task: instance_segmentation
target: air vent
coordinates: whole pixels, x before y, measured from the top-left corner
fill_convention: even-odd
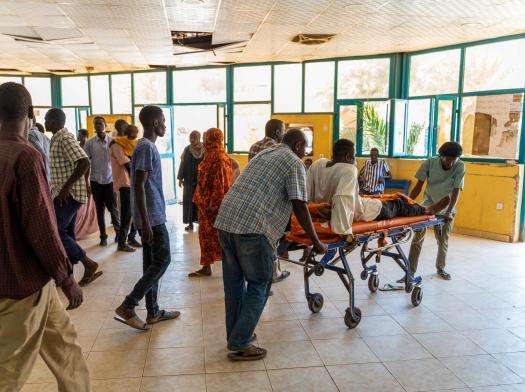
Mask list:
[[[292,38],[292,42],[301,44],[306,45],[318,45],[323,44],[327,42],[332,39],[335,35],[336,34],[298,34]]]
[[[148,64],[148,67],[154,69],[166,69],[169,67],[166,65],[162,65]]]
[[[0,68],[0,72],[22,72],[22,71],[17,69],[11,68]]]
[[[74,73],[75,71],[76,70],[66,69],[48,69],[49,72],[54,73]]]
[[[215,54],[216,51],[235,50],[241,53],[246,45],[245,41],[238,41],[215,44],[212,43],[212,33],[206,32],[195,32],[171,31],[172,40],[176,51],[172,54],[176,55],[174,56],[206,52],[212,52]]]

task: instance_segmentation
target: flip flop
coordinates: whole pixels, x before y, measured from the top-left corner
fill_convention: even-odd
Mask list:
[[[91,275],[87,277],[83,277],[78,283],[80,287],[83,287],[91,283],[98,278],[103,274],[103,271],[97,271]]]
[[[179,311],[175,311],[171,312],[166,310],[162,310],[155,316],[150,318],[149,315],[146,319],[147,324],[152,325],[150,324],[155,324],[159,322],[174,319],[180,316],[180,312]]]
[[[114,316],[114,320],[115,320],[122,323],[127,325],[135,329],[143,331],[149,330],[149,328],[148,324],[143,321],[136,315],[135,315],[128,319],[124,319],[118,316]]]
[[[255,345],[249,345],[246,349],[240,350],[235,351],[228,354],[228,358],[233,361],[253,361],[263,359],[267,354],[267,350],[263,348],[254,346]]]
[[[394,291],[403,290],[405,286],[401,285],[395,285],[391,283],[388,283],[379,288],[380,291]]]
[[[290,272],[288,271],[282,271],[279,275],[274,278],[272,283],[277,283],[282,281],[290,276]]]

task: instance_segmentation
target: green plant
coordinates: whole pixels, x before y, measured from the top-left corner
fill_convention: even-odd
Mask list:
[[[384,119],[381,119],[375,107],[371,104],[365,104],[363,108],[363,151],[368,151],[372,148],[377,148],[381,154],[386,152],[387,136],[387,125]]]
[[[410,126],[408,135],[407,140],[407,149],[406,151],[407,155],[413,155],[416,146],[421,136],[424,129],[424,124],[422,123],[411,123]]]

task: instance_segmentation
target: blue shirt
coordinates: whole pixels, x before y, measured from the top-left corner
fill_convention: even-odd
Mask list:
[[[143,171],[148,172],[148,177],[144,186],[146,199],[146,207],[150,226],[152,227],[166,223],[165,201],[163,193],[161,160],[160,155],[155,144],[146,138],[141,138],[135,148],[131,161],[131,197],[133,208],[133,217],[136,227],[140,229],[142,226],[140,214],[135,202],[135,193],[134,189],[137,171]]]
[[[110,161],[109,146],[111,139],[109,135],[105,135],[103,142],[97,135],[93,137],[86,142],[84,149],[91,162],[91,167],[90,180],[91,180],[100,184],[109,184],[113,181]]]
[[[278,241],[284,233],[292,211],[292,200],[307,201],[306,173],[304,164],[287,145],[281,144],[275,147],[266,149],[255,156],[236,180],[224,198],[215,222],[215,228],[234,234],[260,234],[265,235],[272,246],[276,246]]]

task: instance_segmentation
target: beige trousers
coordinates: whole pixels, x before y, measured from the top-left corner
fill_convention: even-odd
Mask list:
[[[87,392],[91,391],[89,372],[84,358],[77,340],[77,335],[69,316],[60,300],[54,282],[50,282],[36,293],[20,300],[6,299],[0,299],[0,392],[11,392],[20,390],[29,377],[35,362],[39,353],[56,378],[59,392]]]

